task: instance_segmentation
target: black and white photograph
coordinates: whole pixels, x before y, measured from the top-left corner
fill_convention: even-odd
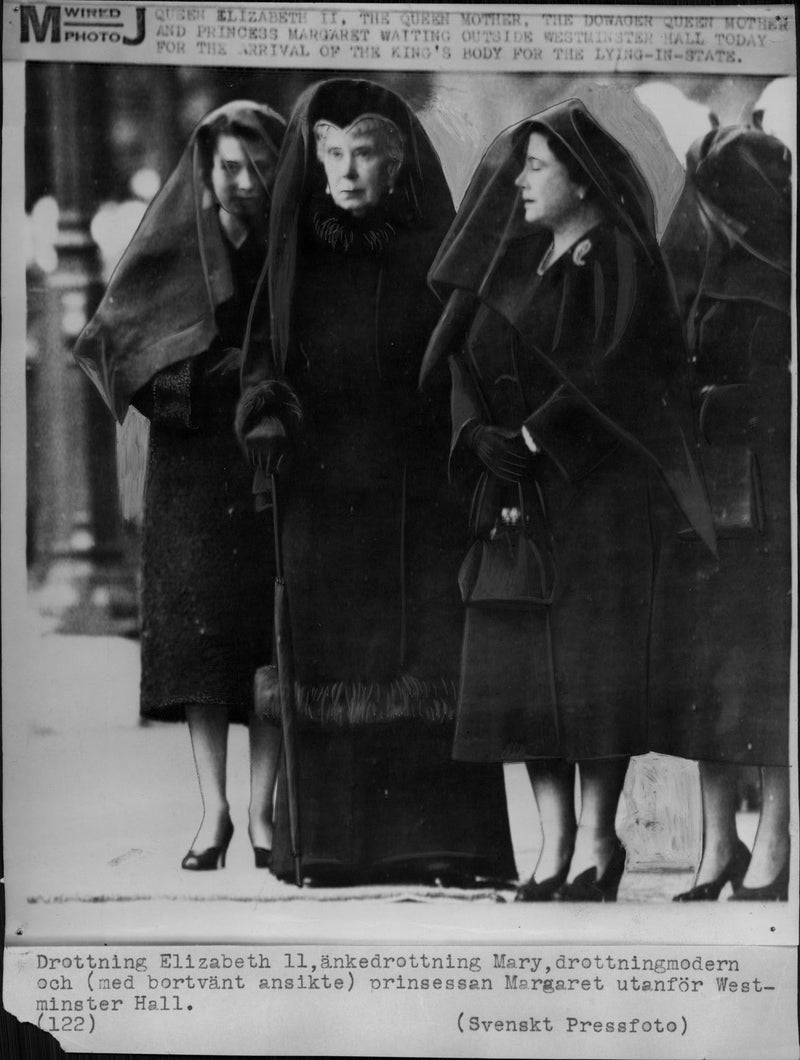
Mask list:
[[[341,1055],[776,1058],[797,1055],[796,295],[795,280],[796,27],[792,6],[134,3],[4,3],[2,450],[4,996],[10,1057],[33,1025],[66,1052]]]

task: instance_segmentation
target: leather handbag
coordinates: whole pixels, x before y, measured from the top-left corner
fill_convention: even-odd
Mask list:
[[[545,608],[553,602],[556,586],[555,563],[549,546],[543,553],[531,536],[531,513],[527,512],[522,487],[518,484],[519,506],[501,508],[488,534],[475,540],[462,563],[458,576],[459,586],[463,602],[468,606],[515,609]],[[484,482],[477,508],[483,505],[485,489]]]

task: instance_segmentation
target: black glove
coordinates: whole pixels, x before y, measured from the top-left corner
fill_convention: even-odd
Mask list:
[[[505,481],[518,482],[530,475],[532,454],[525,444],[521,432],[478,423],[467,427],[464,433],[464,442],[473,451],[492,474]]]
[[[291,387],[283,381],[274,380],[261,383],[245,390],[238,405],[235,418],[235,430],[245,455],[252,467],[259,468],[268,475],[278,472],[291,447],[292,433],[298,429],[302,420],[302,411],[296,395]]]

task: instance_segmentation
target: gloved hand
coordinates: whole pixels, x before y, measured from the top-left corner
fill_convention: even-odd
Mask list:
[[[505,481],[518,482],[530,475],[532,454],[525,444],[521,432],[495,426],[477,423],[473,426],[467,426],[464,433],[464,442],[473,451],[492,474]]]
[[[252,467],[261,469],[267,476],[279,471],[281,463],[289,450],[290,444],[287,432],[281,420],[276,416],[266,416],[243,437],[243,446],[247,457]]]
[[[271,380],[247,389],[243,394],[237,407],[234,426],[244,453],[251,466],[259,469],[267,476],[278,472],[292,445],[292,433],[298,429],[302,420],[302,411],[296,395],[291,387],[283,381]]]

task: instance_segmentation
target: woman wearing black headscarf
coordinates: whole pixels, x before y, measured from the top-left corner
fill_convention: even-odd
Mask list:
[[[652,501],[669,487],[685,512],[713,544],[709,513],[681,423],[680,377],[685,364],[677,316],[654,234],[654,207],[648,187],[631,158],[578,100],[567,100],[500,134],[484,156],[430,274],[433,286],[450,298],[426,356],[422,382],[444,354],[452,354],[452,462],[478,480],[472,516],[477,543],[461,570],[461,585],[467,611],[454,757],[467,761],[526,761],[540,814],[543,842],[535,873],[518,891],[519,900],[614,900],[626,857],[613,825],[629,757],[647,750],[648,640],[660,527],[652,519]],[[581,812],[576,822],[573,799],[576,762],[580,764]],[[521,566],[510,568],[503,557],[521,557]]]
[[[77,343],[75,356],[121,423],[132,404],[150,419],[143,539],[143,565],[141,710],[147,718],[188,720],[204,812],[203,820],[182,867],[193,871],[222,867],[233,830],[226,794],[226,753],[228,720],[249,722],[251,762],[249,829],[257,866],[265,866],[271,841],[272,806],[279,731],[253,714],[252,673],[268,653],[271,636],[271,579],[268,527],[252,508],[251,477],[243,464],[233,428],[243,341],[250,304],[266,260],[269,199],[285,122],[266,105],[236,100],[208,114],[195,128],[178,165],[149,208],[113,276],[99,308]]]
[[[341,79],[314,85],[301,96],[289,124],[276,179],[271,225],[269,274],[273,343],[259,337],[258,320],[248,347],[240,421],[244,448],[280,474],[280,513],[300,721],[300,805],[303,874],[317,884],[396,880],[473,884],[481,876],[508,878],[514,872],[501,771],[497,767],[454,764],[450,759],[461,622],[455,575],[461,549],[459,513],[446,484],[444,459],[437,459],[446,417],[446,384],[426,399],[417,392],[417,378],[423,353],[437,316],[437,303],[426,287],[426,272],[454,213],[451,198],[435,149],[408,105],[393,92],[367,81]],[[273,870],[281,877],[293,874],[280,786]]]
[[[693,887],[676,900],[716,900],[729,881],[736,900],[787,899],[789,870],[789,817],[788,728],[791,619],[790,456],[791,448],[791,158],[781,141],[753,128],[728,127],[712,131],[694,144],[687,157],[687,195],[694,204],[705,264],[686,316],[702,459],[717,524],[719,555],[716,563],[688,537],[677,551],[685,576],[672,582],[670,601],[657,613],[654,634],[654,678],[653,749],[699,760],[704,822],[703,855]],[[759,824],[752,855],[737,836],[735,815],[737,765],[762,766],[762,794]],[[664,253],[680,259],[685,249],[680,232],[667,229]]]

